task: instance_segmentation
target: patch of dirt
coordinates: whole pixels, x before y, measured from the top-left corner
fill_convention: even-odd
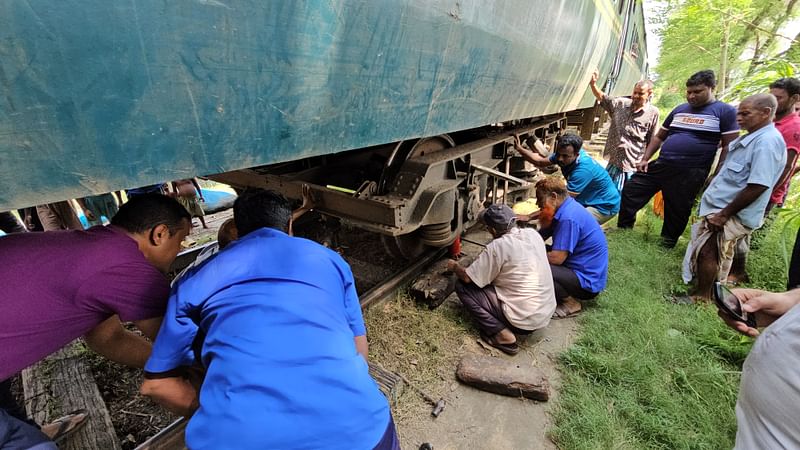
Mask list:
[[[338,252],[347,262],[350,266],[355,278],[357,290],[360,294],[374,287],[403,269],[407,263],[391,256],[385,251],[380,235],[348,226],[335,219],[322,217],[316,214],[306,214],[295,229],[295,235],[316,241]]]
[[[157,405],[145,397],[137,394],[142,381],[142,371],[117,364],[91,352],[87,352],[87,358],[99,389],[111,416],[114,427],[123,449],[128,450],[132,449],[171,423],[178,418]]]

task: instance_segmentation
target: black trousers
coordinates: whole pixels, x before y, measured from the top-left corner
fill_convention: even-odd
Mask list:
[[[533,331],[519,329],[510,324],[504,315],[501,302],[497,297],[494,286],[488,285],[483,288],[478,287],[472,283],[467,284],[459,280],[455,284],[455,291],[459,299],[467,310],[468,310],[482,332],[489,336],[493,336],[506,328],[510,329],[514,333],[518,335],[527,335]]]
[[[0,382],[0,409],[2,409],[12,416],[25,422],[36,425],[33,421],[28,418],[24,409],[16,400],[11,391],[11,379],[8,379]]]
[[[10,212],[0,212],[0,230],[6,233],[13,233],[26,232],[27,230],[19,220]]]
[[[580,300],[589,300],[594,298],[599,294],[587,290],[582,287],[578,278],[574,271],[564,266],[551,264],[550,267],[553,276],[556,300],[560,303],[568,296]]]
[[[789,266],[787,286],[789,290],[800,287],[800,229],[798,229]]]
[[[626,182],[622,192],[621,206],[618,218],[618,228],[632,228],[635,223],[637,212],[648,203],[653,196],[659,191],[663,192],[665,218],[661,233],[665,245],[673,247],[684,231],[688,222],[698,194],[702,188],[709,172],[709,168],[688,168],[664,163],[657,159],[649,164],[647,173],[637,172]]]

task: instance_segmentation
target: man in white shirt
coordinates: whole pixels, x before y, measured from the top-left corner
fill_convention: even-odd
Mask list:
[[[757,338],[743,365],[739,393],[736,406],[737,428],[735,450],[758,449],[791,449],[800,448],[800,417],[798,410],[800,399],[800,328],[800,288],[783,293],[774,293],[753,289],[737,289],[733,291],[743,304],[742,309],[755,317],[757,326],[761,331],[733,318],[725,312],[720,311],[719,315],[729,326],[745,335]]]
[[[516,227],[516,214],[507,205],[493,204],[481,212],[480,218],[494,238],[471,265],[465,269],[453,260],[448,261],[447,268],[457,275],[456,292],[462,303],[476,321],[481,332],[481,339],[511,356],[519,352],[516,335],[525,335],[547,326],[556,307],[553,281],[543,239],[535,229],[523,229]]]

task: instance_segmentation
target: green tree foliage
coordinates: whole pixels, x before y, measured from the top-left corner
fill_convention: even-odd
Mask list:
[[[659,107],[670,109],[682,101],[685,80],[697,70],[712,69],[717,73],[721,97],[726,98],[737,97],[742,93],[750,92],[755,86],[768,80],[797,73],[797,61],[790,56],[800,54],[800,46],[793,43],[792,47],[781,55],[776,54],[780,43],[793,37],[781,35],[781,28],[800,13],[800,0],[667,0],[665,4],[666,18],[655,19],[663,24],[660,30],[662,41],[661,56],[654,70],[658,79],[660,90]]]

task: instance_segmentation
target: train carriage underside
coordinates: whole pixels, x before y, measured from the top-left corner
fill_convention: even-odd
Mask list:
[[[594,99],[586,86],[592,71],[598,68],[607,92],[624,96],[646,71],[642,6],[637,0],[380,1],[368,2],[353,0],[280,2],[135,0],[131,2],[4,1],[0,11],[0,211],[193,176],[207,176],[239,187],[264,186],[298,199],[303,183],[311,186],[318,210],[387,236],[396,253],[413,257],[420,245],[447,246],[474,218],[483,200],[525,189],[532,172],[507,149],[512,131],[550,141],[570,124],[588,133],[595,122]]]

